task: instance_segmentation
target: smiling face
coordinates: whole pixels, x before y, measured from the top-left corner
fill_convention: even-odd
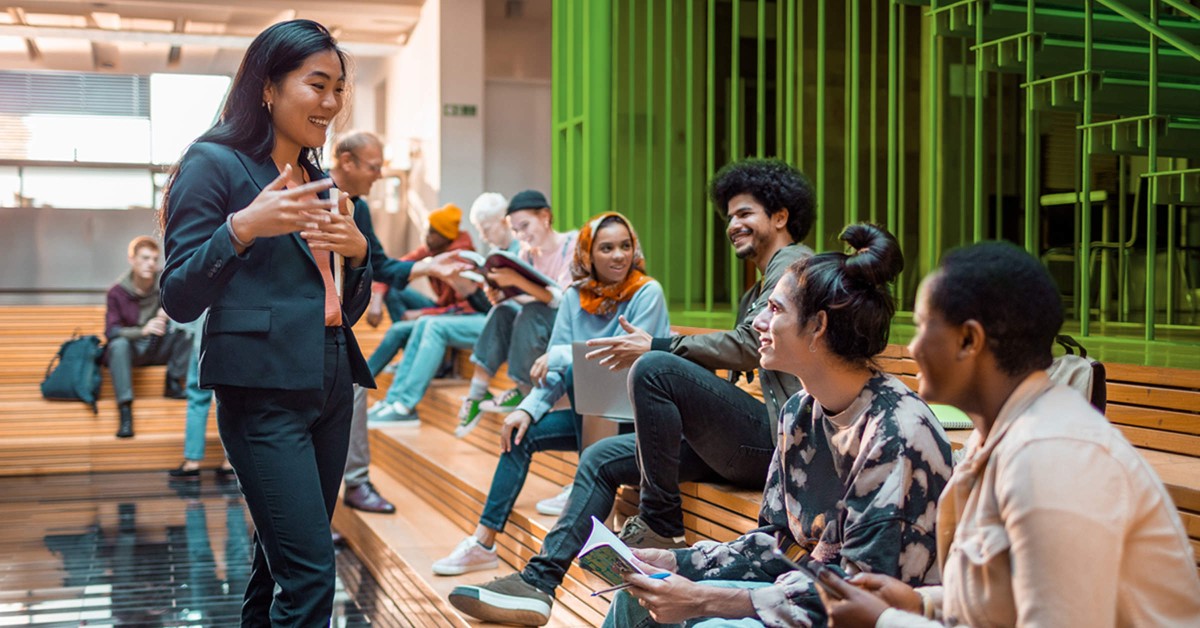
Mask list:
[[[768,304],[753,321],[753,326],[760,336],[760,365],[765,369],[789,373],[799,376],[799,371],[805,360],[798,359],[812,354],[807,347],[812,341],[811,334],[803,333],[799,322],[800,314],[793,295],[797,287],[797,280],[790,271],[781,277],[768,299]]]
[[[786,224],[787,215],[785,210],[776,213],[774,217],[768,215],[762,204],[757,201],[753,195],[746,193],[735,195],[728,203],[727,212],[728,221],[727,234],[738,258],[755,260],[761,254],[768,249],[770,240],[775,236],[776,232]]]
[[[535,245],[545,240],[552,230],[550,226],[551,219],[549,210],[544,208],[515,211],[507,216],[508,223],[515,237],[520,241],[528,245]]]
[[[382,148],[375,144],[369,142],[354,151],[346,151],[339,155],[338,182],[342,190],[352,196],[362,196],[368,194],[374,182],[382,178],[382,169],[384,162]]]
[[[960,359],[964,338],[961,332],[961,327],[947,322],[942,313],[931,306],[931,295],[937,289],[938,277],[937,272],[924,280],[918,289],[913,317],[917,333],[907,347],[920,369],[918,392],[928,403],[939,403],[962,407],[970,404],[968,385],[971,369],[965,368]]]
[[[270,103],[271,115],[275,133],[277,147],[287,149],[314,148],[322,146],[326,140],[326,132],[332,120],[342,110],[345,87],[344,72],[340,58],[334,49],[311,54],[300,67],[287,74],[276,84],[268,84],[264,89],[264,102]]]
[[[594,234],[591,253],[593,271],[598,280],[603,283],[613,284],[622,282],[629,274],[634,257],[634,244],[629,230],[621,221],[614,220],[601,228]]]

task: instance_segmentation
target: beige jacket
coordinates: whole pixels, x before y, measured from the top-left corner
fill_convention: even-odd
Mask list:
[[[1031,375],[1018,387],[1002,409],[986,441],[973,434],[966,446],[967,456],[954,473],[939,502],[937,534],[944,586],[918,589],[939,612],[934,621],[892,609],[880,616],[877,627],[949,625],[988,626],[1200,626],[1200,583],[1191,548],[1176,509],[1158,476],[1123,436],[1074,389],[1054,385],[1043,371]]]

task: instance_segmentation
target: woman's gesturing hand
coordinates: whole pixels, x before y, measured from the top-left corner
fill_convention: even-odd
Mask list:
[[[341,192],[338,201],[338,212],[321,212],[316,221],[310,222],[300,234],[314,251],[330,251],[342,255],[354,267],[362,266],[367,254],[367,242],[354,221],[351,212],[352,203],[348,194]]]
[[[333,186],[332,179],[322,179],[288,189],[283,189],[291,179],[292,167],[289,163],[278,177],[265,187],[248,206],[236,213],[233,218],[234,236],[239,241],[249,243],[259,237],[270,237],[297,232],[320,220],[328,221],[330,216],[330,201],[318,198],[316,194]]]

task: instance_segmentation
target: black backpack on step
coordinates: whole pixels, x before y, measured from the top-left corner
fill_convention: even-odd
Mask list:
[[[49,364],[41,388],[43,398],[50,400],[69,400],[82,401],[90,406],[94,414],[99,413],[96,404],[99,394],[101,382],[100,360],[104,353],[104,348],[99,337],[95,335],[80,336],[77,331],[71,339],[63,343],[55,356]]]

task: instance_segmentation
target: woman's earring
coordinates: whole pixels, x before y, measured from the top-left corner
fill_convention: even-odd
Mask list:
[[[264,100],[263,105],[267,110],[269,115],[273,115],[272,108],[272,103]]]
[[[816,352],[815,345],[815,339],[812,341],[810,341],[810,344],[808,349],[811,353],[815,353]]]

